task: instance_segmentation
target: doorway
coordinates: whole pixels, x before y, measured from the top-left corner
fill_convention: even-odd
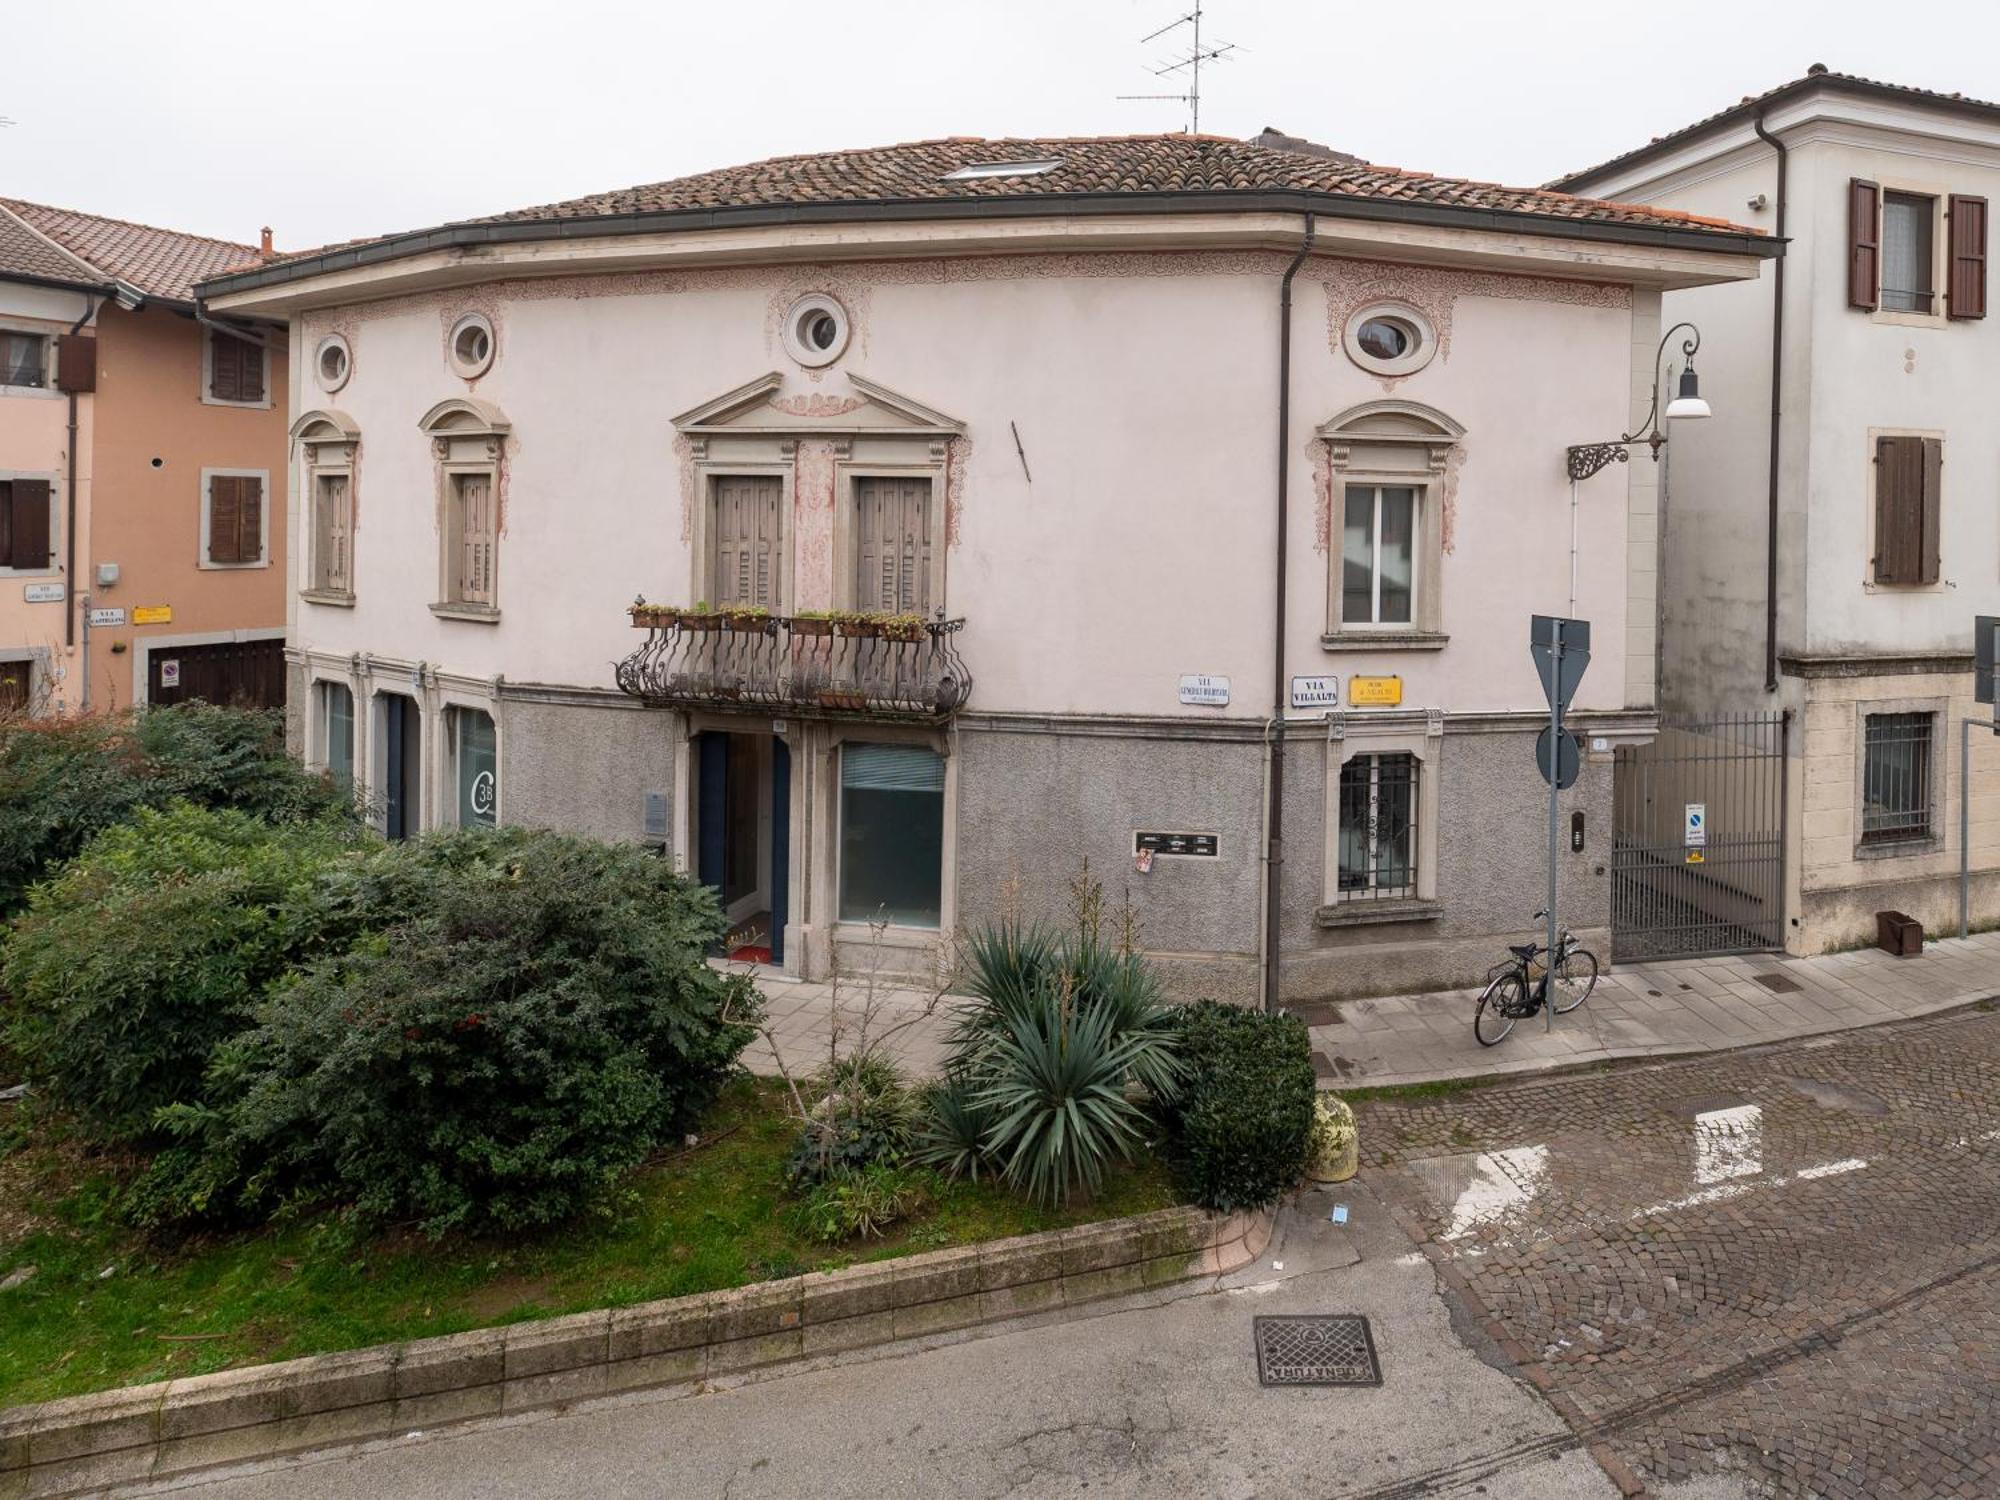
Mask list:
[[[385,837],[399,841],[413,836],[421,830],[421,713],[414,699],[398,693],[381,693],[377,695],[381,736],[381,778]]]
[[[724,956],[748,962],[783,964],[783,934],[788,915],[790,823],[790,750],[785,741],[769,733],[705,731],[696,736],[696,869],[698,877],[717,892],[728,928],[718,951]]]

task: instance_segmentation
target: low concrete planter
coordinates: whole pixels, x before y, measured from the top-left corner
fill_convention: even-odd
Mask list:
[[[1234,1270],[1262,1253],[1271,1233],[1271,1214],[1214,1215],[1183,1208],[1072,1229],[980,1244],[706,1294],[236,1370],[0,1411],[0,1500],[52,1496],[643,1388],[708,1379],[786,1361],[967,1327]]]

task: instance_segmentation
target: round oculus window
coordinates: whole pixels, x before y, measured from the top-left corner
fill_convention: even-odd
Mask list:
[[[1355,362],[1372,373],[1391,376],[1408,375],[1428,364],[1436,349],[1436,340],[1427,319],[1410,307],[1377,305],[1359,310],[1347,323],[1344,341],[1346,351]]]
[[[490,366],[494,351],[494,337],[490,322],[481,314],[467,314],[453,326],[448,347],[451,363],[460,375],[469,378],[478,376]]]
[[[809,367],[819,367],[831,363],[843,353],[849,338],[849,322],[844,308],[832,297],[816,294],[804,298],[793,305],[785,320],[783,335],[787,352],[798,362]]]
[[[330,393],[337,391],[346,383],[351,370],[351,353],[345,339],[339,335],[332,335],[321,341],[316,354],[315,365],[318,382],[322,389]]]

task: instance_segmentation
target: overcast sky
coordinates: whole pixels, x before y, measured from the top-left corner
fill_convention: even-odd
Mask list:
[[[1174,38],[1138,43],[1193,0],[672,0],[620,5],[601,0],[321,0],[59,0],[0,0],[0,117],[0,193],[251,242],[268,222],[283,249],[416,227],[781,154],[949,135],[1107,134],[1182,128],[1180,105],[1118,102],[1116,94],[1159,90],[1146,65],[1171,55]],[[1206,73],[1202,128],[1239,137],[1271,124],[1383,163],[1523,185],[1588,165],[1802,73],[1812,63],[1897,82],[2000,100],[2000,4],[1992,0],[1543,0],[1210,0],[1204,37],[1237,42],[1235,59]]]

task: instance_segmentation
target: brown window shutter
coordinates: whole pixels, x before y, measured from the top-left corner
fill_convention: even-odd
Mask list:
[[[262,480],[254,477],[241,477],[237,479],[238,491],[238,524],[237,561],[258,562],[263,560],[262,523]]]
[[[246,341],[238,340],[239,389],[242,393],[238,399],[248,402],[261,402],[265,399],[264,376],[264,351],[260,346]]]
[[[1917,583],[1932,584],[1939,580],[1941,560],[1941,483],[1942,439],[1925,438],[1921,440],[1921,474],[1922,478]]]
[[[49,566],[52,554],[51,541],[50,487],[47,480],[18,478],[12,481],[9,520],[11,565],[18,569],[44,569]]]
[[[239,480],[233,476],[218,476],[210,479],[208,561],[219,564],[234,563],[242,560],[239,554],[240,520]]]
[[[210,330],[210,398],[217,400],[238,400],[237,360],[234,341],[218,331]]]
[[[1911,584],[1919,582],[1924,526],[1924,450],[1921,438],[1896,436],[1878,438],[1876,452],[1875,579],[1878,583]]]
[[[1947,279],[1947,314],[1953,320],[1982,319],[1986,314],[1988,203],[1984,197],[1953,195],[1948,200],[1949,265]]]
[[[1880,275],[1880,189],[1876,183],[1853,178],[1850,183],[1849,202],[1850,236],[1849,301],[1851,307],[1872,311],[1878,306]]]
[[[929,614],[932,548],[931,483],[924,479],[865,478],[857,482],[855,595],[858,608],[900,613]]]
[[[712,535],[710,546],[710,602],[719,605],[778,608],[779,555],[778,542],[782,485],[778,478],[766,476],[719,476],[715,481]]]
[[[12,524],[12,481],[0,481],[0,567],[13,567]]]
[[[64,392],[87,393],[94,391],[96,374],[96,337],[79,334],[64,334],[57,337],[57,389]]]

